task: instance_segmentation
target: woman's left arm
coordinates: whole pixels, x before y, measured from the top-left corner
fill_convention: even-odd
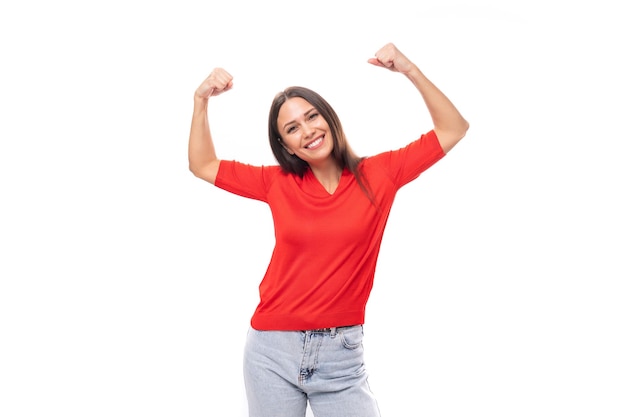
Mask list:
[[[422,73],[420,69],[401,52],[397,48],[394,44],[388,43],[375,54],[375,58],[371,58],[367,61],[371,64],[404,74],[419,91],[427,107],[434,125],[434,129],[442,148],[446,153],[454,147],[465,135],[470,126],[450,100]]]

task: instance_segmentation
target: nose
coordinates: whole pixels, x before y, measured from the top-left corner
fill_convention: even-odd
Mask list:
[[[307,124],[304,124],[302,128],[302,132],[304,136],[304,137],[308,137],[313,133],[315,129],[311,126]]]

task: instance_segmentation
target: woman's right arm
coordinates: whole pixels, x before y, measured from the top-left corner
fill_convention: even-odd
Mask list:
[[[210,74],[196,90],[194,96],[194,103],[188,149],[189,169],[195,176],[214,184],[216,178],[220,163],[215,151],[209,125],[208,114],[208,106],[209,98],[216,96],[231,89],[233,85],[232,76],[222,68],[216,68]]]

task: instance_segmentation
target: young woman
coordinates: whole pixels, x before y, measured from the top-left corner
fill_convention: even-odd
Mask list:
[[[338,117],[332,107],[318,94],[304,87],[291,87],[275,96],[269,112],[269,141],[278,166],[253,166],[234,161],[219,160],[215,151],[208,121],[208,103],[210,99],[231,89],[233,82],[231,75],[221,68],[214,69],[195,92],[189,144],[190,171],[195,175],[229,192],[268,203],[273,216],[276,242],[269,265],[260,286],[260,301],[252,317],[244,354],[244,376],[250,417],[304,417],[308,401],[316,417],[366,417],[379,415],[377,404],[368,386],[362,343],[365,308],[372,287],[377,259],[385,227],[396,192],[438,161],[464,137],[469,125],[452,103],[395,45],[390,43],[381,48],[368,63],[405,75],[421,95],[432,118],[433,128],[402,148],[363,158],[357,156],[350,148]]]

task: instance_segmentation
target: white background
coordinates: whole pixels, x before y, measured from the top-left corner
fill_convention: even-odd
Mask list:
[[[0,8],[0,416],[246,416],[241,361],[244,337],[273,244],[271,217],[265,204],[233,196],[197,179],[188,171],[186,154],[193,91],[215,66],[225,67],[235,78],[234,90],[211,101],[211,120],[219,157],[257,164],[274,163],[266,138],[267,111],[275,92],[297,83],[317,90],[337,109],[355,152],[368,155],[404,145],[432,126],[417,92],[405,78],[365,63],[385,42],[394,42],[449,96],[472,125],[465,139],[444,159],[400,192],[389,220],[367,316],[365,346],[371,384],[384,416],[626,416],[626,346],[624,180],[624,14],[617,2],[497,1],[212,1],[5,2]]]

